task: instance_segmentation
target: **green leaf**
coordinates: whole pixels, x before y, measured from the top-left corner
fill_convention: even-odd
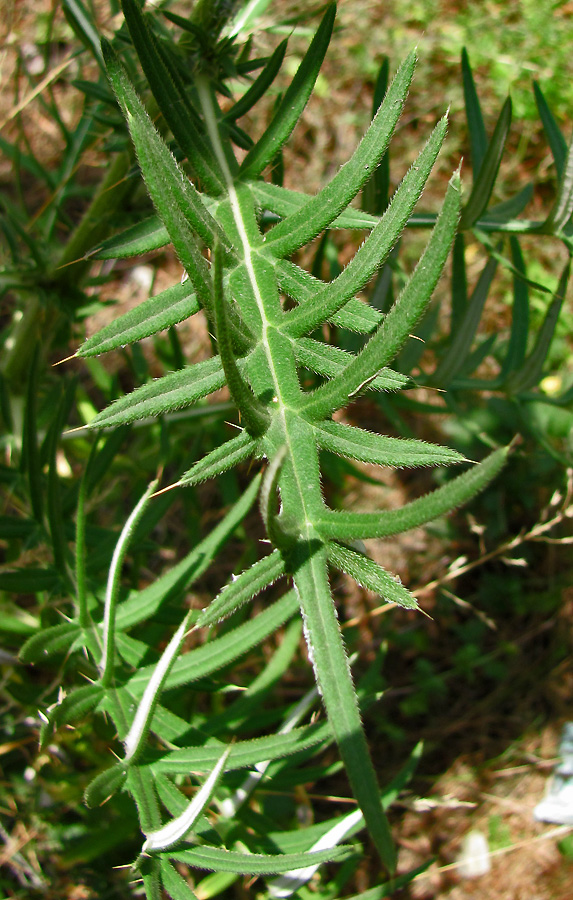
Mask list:
[[[53,655],[67,652],[82,631],[79,625],[74,622],[64,622],[58,625],[43,629],[40,633],[35,634],[25,642],[20,651],[20,660],[25,663],[38,663]]]
[[[521,368],[510,377],[507,382],[507,390],[515,394],[528,390],[538,384],[541,378],[561,308],[565,297],[570,274],[571,264],[569,259],[560,277],[557,289],[548,308],[541,327],[537,335],[534,347]]]
[[[123,787],[127,776],[127,771],[121,762],[102,772],[92,780],[86,789],[84,795],[85,804],[90,808],[103,805],[110,797]]]
[[[103,695],[103,690],[100,684],[89,684],[74,690],[62,698],[55,707],[51,709],[47,717],[42,716],[42,724],[40,738],[40,749],[44,748],[50,739],[54,731],[58,729],[62,724],[71,725],[82,719],[85,715],[97,706]]]
[[[213,672],[232,662],[240,656],[248,652],[292,617],[298,608],[296,598],[290,590],[286,595],[249,621],[205,645],[185,654],[177,660],[166,682],[166,689],[173,688],[207,676]],[[128,683],[129,690],[136,697],[141,695],[152,672],[152,667],[145,667],[137,672]]]
[[[180,168],[155,129],[115,53],[107,42],[102,41],[102,47],[110,79],[127,122],[147,188],[153,202],[162,219],[181,262],[188,274],[203,307],[209,310],[212,304],[212,289],[207,263],[201,253],[195,237],[195,231],[207,245],[212,247],[217,239],[226,247],[227,241],[216,222],[207,211],[196,190]]]
[[[401,114],[413,74],[416,56],[413,51],[402,64],[366,134],[351,158],[325,187],[299,210],[274,227],[266,237],[265,245],[274,256],[281,258],[289,256],[321,232],[345,209],[374,171],[388,146],[396,124]]]
[[[0,590],[25,594],[37,593],[43,591],[50,591],[56,588],[59,583],[59,576],[55,570],[46,568],[28,568],[26,569],[5,570],[0,572]]]
[[[382,367],[392,360],[427,307],[433,291],[445,264],[454,237],[459,215],[460,199],[460,174],[456,172],[450,181],[442,209],[425,250],[408,282],[379,328],[363,350],[348,364],[343,373],[308,395],[304,410],[309,417],[316,419],[329,415],[363,389]]]
[[[288,38],[279,44],[254,82],[243,95],[224,116],[224,121],[233,122],[250,111],[253,107],[267,92],[279,71],[288,45]]]
[[[331,421],[316,423],[315,430],[317,442],[321,448],[345,457],[382,466],[407,467],[430,465],[446,465],[465,461],[464,457],[455,450],[422,441],[410,439],[399,439],[373,433],[353,426]]]
[[[250,436],[246,430],[242,430],[237,436],[217,447],[196,463],[179,479],[178,485],[183,486],[193,485],[215,477],[242,462],[250,456],[256,456],[259,444],[257,440]]]
[[[431,493],[415,500],[398,509],[375,513],[340,512],[326,509],[320,520],[314,523],[317,530],[325,538],[345,541],[361,539],[386,537],[416,528],[452,511],[457,507],[467,502],[487,485],[499,472],[505,463],[508,455],[508,448],[502,448],[489,455],[485,460]]]
[[[473,342],[482,316],[483,310],[497,267],[497,259],[489,258],[483,269],[477,284],[467,304],[464,316],[457,324],[456,330],[452,330],[453,336],[450,345],[442,357],[432,378],[432,383],[437,385],[441,388],[447,388],[466,363]]]
[[[478,174],[475,178],[470,196],[462,211],[460,222],[460,230],[470,229],[484,213],[489,202],[498,173],[511,122],[512,110],[511,98],[508,98],[504,103]]]
[[[160,867],[161,877],[164,889],[173,900],[196,900],[196,896],[187,882],[179,873],[166,857],[162,857]]]
[[[170,243],[170,237],[165,227],[158,216],[151,216],[100,243],[97,247],[87,253],[86,257],[96,259],[109,259],[128,258],[150,252],[164,247]]]
[[[305,304],[313,300],[317,293],[323,291],[324,283],[288,261],[278,261],[275,268],[278,283],[281,289],[290,296],[299,304]],[[382,316],[379,311],[362,302],[356,298],[351,298],[340,311],[335,313],[331,318],[332,323],[340,327],[360,333],[369,333],[375,330],[382,320]]]
[[[384,264],[401,233],[426,183],[446,133],[447,122],[445,118],[440,121],[426,145],[396,191],[386,211],[378,224],[339,276],[316,293],[312,300],[284,315],[283,331],[293,337],[298,337],[311,332],[338,312],[370,279],[376,270]]]
[[[330,724],[323,722],[292,729],[291,731],[245,741],[236,741],[232,746],[226,766],[227,772],[254,766],[258,763],[269,760],[282,759],[288,756],[314,747],[321,748],[332,740],[332,732]],[[220,757],[222,746],[221,741],[208,745],[178,749],[164,754],[148,766],[153,773],[176,774],[187,774],[191,771],[204,772],[210,771]]]
[[[559,234],[565,227],[570,220],[573,209],[573,140],[569,147],[562,172],[559,181],[557,195],[553,206],[545,223],[545,227],[550,229],[555,234]]]
[[[91,420],[88,427],[94,429],[113,427],[148,417],[156,417],[189,406],[198,400],[223,387],[225,383],[225,375],[219,357],[212,358],[169,374],[138,388],[126,396],[117,400]]]
[[[395,603],[407,609],[418,609],[418,603],[414,595],[402,585],[400,581],[372,560],[348,547],[330,542],[327,548],[328,561],[341,571],[349,575],[361,586],[376,593],[388,602]]]
[[[389,160],[389,153],[387,150],[374,173],[364,187],[362,197],[362,206],[365,211],[379,215],[383,213],[387,206],[389,197],[390,185]],[[389,60],[386,55],[382,61],[377,77],[374,91],[372,117],[376,115],[382,103],[388,87],[389,69]]]
[[[321,546],[317,549],[310,543],[300,542],[295,549],[290,562],[305,625],[305,634],[319,689],[354,795],[363,813],[370,834],[383,863],[393,873],[395,866],[395,855],[389,826],[380,803],[378,785],[361,722],[358,703],[328,581],[326,552]]]
[[[481,109],[466,48],[462,48],[461,63],[466,116],[470,141],[473,176],[475,182],[487,152],[488,143]]]
[[[252,481],[221,522],[178,563],[148,587],[136,593],[117,608],[116,624],[118,629],[127,629],[153,616],[165,600],[179,597],[206,571],[238,525],[240,524],[251,508],[257,496],[261,478],[259,474]]]
[[[529,295],[525,265],[519,241],[515,236],[510,236],[510,245],[514,270],[513,287],[512,322],[510,337],[500,376],[500,382],[503,383],[510,374],[518,370],[522,365],[525,359],[529,329]]]
[[[353,358],[352,354],[334,345],[330,345],[308,338],[299,338],[294,345],[297,362],[301,365],[318,374],[333,378],[342,373]],[[391,391],[397,391],[412,385],[411,379],[407,376],[388,368],[382,368],[376,377],[368,382],[364,390]]]
[[[255,179],[276,156],[279,150],[288,139],[305,107],[313,88],[329,44],[335,17],[335,4],[329,4],[320,25],[302,61],[267,129],[251,150],[247,154],[240,168],[240,174],[243,180]]]
[[[266,588],[273,584],[287,572],[280,550],[274,549],[270,555],[260,560],[242,572],[223,588],[221,592],[199,616],[196,623],[196,627],[203,627],[212,625],[224,619],[245,603],[249,601]]]
[[[190,284],[186,281],[182,284],[177,284],[149,298],[116,319],[86,340],[77,352],[77,356],[84,358],[99,355],[112,350],[118,349],[169,328],[198,312],[200,306]]]
[[[160,51],[159,47],[136,0],[122,0],[122,7],[127,25],[141,64],[158,105],[176,140],[190,161],[197,176],[204,184],[207,190],[216,193],[222,193],[224,182],[224,176],[213,152],[202,132],[201,122],[188,99],[187,93],[172,67],[166,65],[166,59]]]
[[[543,126],[554,159],[558,180],[562,177],[568,150],[566,141],[546,101],[543,93],[538,83],[534,80],[533,85],[535,99]]]
[[[261,181],[254,181],[249,185],[258,202],[267,210],[284,218],[296,212],[312,200],[313,195],[285,188],[273,183]],[[350,207],[345,210],[330,223],[329,228],[352,229],[361,230],[366,229],[371,230],[379,221],[379,216],[375,216],[363,211]]]
[[[167,854],[171,860],[185,863],[196,868],[240,874],[263,875],[283,873],[294,869],[329,862],[341,862],[349,858],[355,851],[349,847],[336,847],[328,850],[311,853],[269,855],[253,853],[248,854],[205,845]]]

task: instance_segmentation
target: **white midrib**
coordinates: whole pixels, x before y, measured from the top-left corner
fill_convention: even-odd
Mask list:
[[[221,142],[215,114],[207,82],[201,78],[197,80],[197,89],[209,136],[218,162],[223,173],[233,216],[243,246],[244,263],[255,300],[261,319],[262,327],[261,340],[265,353],[273,382],[276,401],[275,410],[283,419],[283,429],[289,454],[293,462],[293,471],[297,482],[298,492],[305,515],[305,520],[299,524],[306,533],[305,538],[310,539],[313,526],[306,504],[304,487],[299,478],[298,468],[296,464],[296,455],[293,449],[285,415],[286,405],[282,395],[280,381],[277,374],[272,353],[267,338],[267,333],[270,326],[260,288],[253,265],[253,252],[243,218],[233,179]]]

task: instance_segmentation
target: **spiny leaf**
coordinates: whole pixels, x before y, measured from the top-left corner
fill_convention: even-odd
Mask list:
[[[155,417],[190,405],[211,393],[223,387],[225,383],[225,374],[219,357],[217,356],[169,374],[138,388],[131,393],[117,400],[91,420],[88,427],[95,429],[120,425],[148,417]]]
[[[312,195],[286,188],[282,186],[268,182],[260,181],[253,181],[250,186],[258,202],[267,210],[284,218],[296,212],[312,200]],[[352,229],[362,230],[366,229],[370,230],[379,222],[379,216],[375,216],[363,211],[350,207],[345,210],[330,223],[329,228]]]
[[[149,298],[116,319],[86,340],[78,350],[77,355],[83,358],[100,355],[105,352],[120,348],[169,328],[198,312],[200,306],[190,282],[186,281],[182,284],[177,284]]]
[[[204,845],[190,849],[167,853],[170,859],[178,862],[182,862],[197,868],[240,874],[261,875],[282,873],[302,866],[317,865],[328,862],[342,862],[354,853],[351,847],[340,847],[313,853],[268,855],[253,853],[249,854]]]
[[[167,230],[158,216],[151,216],[102,242],[87,254],[87,258],[100,259],[109,259],[128,258],[150,252],[164,247],[171,241]]]
[[[238,741],[233,744],[227,761],[226,770],[231,771],[253,766],[262,761],[280,759],[296,753],[316,747],[321,749],[333,739],[330,724],[323,722],[296,728],[285,734],[281,733],[245,741]],[[188,747],[168,752],[148,765],[153,773],[177,774],[187,774],[191,771],[209,772],[220,756],[222,747],[220,741],[206,746]]]
[[[196,896],[187,882],[179,873],[166,857],[161,857],[160,868],[162,883],[165,890],[173,900],[196,900]]]
[[[556,292],[548,308],[541,327],[537,335],[534,347],[521,368],[508,379],[507,388],[513,393],[519,393],[530,389],[540,381],[559,315],[565,296],[570,275],[571,263],[569,259],[561,275]]]
[[[217,245],[214,256],[214,304],[217,335],[217,344],[228,387],[241,415],[242,421],[252,436],[258,436],[264,432],[268,426],[269,416],[265,407],[254,394],[250,386],[244,379],[236,362],[229,326],[227,321],[226,302],[223,293],[223,264],[221,248]]]
[[[255,179],[275,157],[292,132],[310,96],[329,44],[335,17],[335,4],[330,4],[310,45],[270,124],[260,139],[247,154],[240,168],[240,174],[243,180]]]
[[[353,426],[331,421],[316,423],[316,439],[320,447],[345,457],[382,466],[405,467],[428,465],[446,465],[465,461],[464,457],[457,452],[448,448],[413,439],[399,439],[367,431]]]
[[[504,103],[478,174],[474,181],[471,194],[463,209],[460,221],[460,228],[463,230],[471,228],[484,213],[489,202],[493,189],[501,161],[511,122],[512,108],[511,100],[509,97]]]
[[[85,804],[91,809],[104,803],[124,785],[127,775],[126,770],[120,762],[102,772],[94,779],[90,783],[86,789],[84,795]]]
[[[47,718],[43,715],[40,739],[40,749],[43,749],[51,738],[54,731],[58,729],[62,724],[71,725],[80,720],[99,703],[104,693],[100,683],[84,685],[74,690],[63,698],[54,708],[49,711]]]
[[[80,634],[82,630],[77,622],[65,622],[45,629],[29,638],[22,647],[19,654],[21,662],[28,663],[36,663],[45,660],[52,655],[67,652]]]
[[[314,419],[322,418],[347,403],[349,398],[362,390],[379,370],[392,360],[425,310],[442,271],[454,237],[459,215],[460,199],[460,174],[456,172],[450,181],[442,209],[425,250],[408,282],[378,330],[358,356],[349,363],[344,372],[310,394],[304,408],[306,413]]]
[[[178,485],[183,486],[193,485],[217,476],[243,461],[251,456],[256,456],[259,442],[249,434],[246,430],[242,430],[237,436],[221,444],[192,466],[178,481]]]
[[[388,147],[393,131],[402,111],[414,70],[416,55],[413,51],[402,64],[368,130],[352,157],[323,189],[299,210],[274,227],[266,239],[266,245],[275,256],[281,258],[289,256],[317,235],[335,219],[347,206],[371,175]]]
[[[294,349],[298,364],[318,374],[332,378],[342,373],[353,358],[352,354],[335,345],[331,345],[308,338],[300,338],[295,342]],[[391,391],[400,390],[412,385],[411,379],[407,376],[388,368],[382,368],[375,378],[371,380],[365,386],[364,390]]]
[[[176,687],[205,677],[223,667],[249,651],[291,618],[298,608],[296,597],[290,591],[253,619],[208,643],[181,656],[175,663],[165,685],[166,689]],[[152,673],[153,667],[145,667],[137,672],[128,683],[129,690],[136,697],[141,696]]]
[[[277,262],[275,269],[278,282],[281,289],[290,296],[299,304],[305,304],[311,301],[324,287],[323,282],[288,261],[281,260]],[[340,327],[359,333],[369,333],[375,330],[382,320],[382,316],[379,311],[355,298],[351,298],[340,311],[335,313],[331,318],[332,323]]]
[[[567,154],[567,143],[546,101],[543,93],[538,83],[534,80],[533,85],[535,99],[548,142],[554,159],[558,179],[561,179]]]
[[[450,346],[441,358],[431,382],[443,388],[447,388],[455,377],[461,370],[466,362],[482,316],[483,310],[497,267],[497,259],[489,258],[481,274],[477,284],[468,302],[463,318],[457,323]]]
[[[250,111],[260,98],[264,96],[274,80],[282,64],[289,40],[285,39],[279,44],[254,82],[238,101],[233,105],[229,111],[225,113],[224,119],[228,121],[233,122]]]
[[[203,627],[212,625],[227,617],[245,603],[252,599],[263,590],[274,583],[285,574],[285,565],[279,550],[275,549],[270,555],[260,560],[242,572],[223,588],[221,592],[199,616],[196,623],[196,627]]]
[[[121,0],[126,22],[140,61],[156,101],[176,140],[188,158],[198,178],[204,183],[207,190],[216,193],[223,192],[224,178],[215,156],[202,132],[200,119],[191,106],[186,93],[172,69],[168,69],[165,60],[136,0]]]
[[[398,579],[379,566],[376,562],[346,546],[341,545],[331,542],[327,548],[327,555],[330,563],[340,570],[351,576],[361,586],[377,593],[387,601],[395,603],[407,609],[418,609],[418,604],[416,598],[401,583]]]
[[[167,599],[177,598],[206,571],[237,526],[240,524],[254,503],[258,493],[261,478],[258,474],[218,525],[179,562],[147,588],[136,593],[118,607],[116,622],[118,629],[127,629],[151,617]]]
[[[484,123],[480,105],[466,48],[462,48],[461,62],[465,107],[471,150],[471,157],[474,181],[476,179],[486,154],[488,145]]]
[[[492,453],[485,460],[431,493],[411,502],[400,508],[379,513],[361,513],[326,510],[320,519],[314,523],[317,530],[324,538],[346,541],[361,539],[386,537],[416,528],[452,511],[457,507],[467,502],[487,485],[499,472],[505,463],[508,453],[508,448],[503,448]]]
[[[448,121],[444,118],[440,121],[426,145],[396,191],[386,211],[378,224],[339,276],[316,293],[312,300],[285,315],[284,331],[292,337],[298,337],[311,332],[330,318],[368,282],[376,270],[384,264],[401,233],[425,185],[444,139]]]

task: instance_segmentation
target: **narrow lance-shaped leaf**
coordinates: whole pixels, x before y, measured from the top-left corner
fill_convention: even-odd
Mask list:
[[[103,40],[102,47],[111,82],[127,121],[145,182],[152,200],[163,221],[179,257],[190,278],[202,305],[208,310],[212,308],[211,284],[207,263],[200,251],[195,236],[195,232],[211,247],[217,238],[227,243],[219,228],[202,203],[195,188],[189,182],[155,129],[115,53],[109,44]]]
[[[200,306],[189,280],[183,283],[174,285],[147,299],[116,319],[87,339],[77,352],[78,356],[84,358],[99,355],[125,346],[170,328],[199,311]]]
[[[400,581],[385,570],[374,561],[348,547],[331,542],[327,548],[327,555],[330,563],[340,570],[351,576],[361,586],[376,593],[387,601],[394,603],[408,609],[418,609],[418,603],[414,595],[402,585]]]
[[[499,169],[511,122],[512,110],[511,98],[508,98],[504,103],[478,174],[474,181],[471,194],[463,209],[459,227],[463,230],[471,228],[484,213],[488,205]]]
[[[468,302],[464,316],[453,333],[451,344],[442,357],[432,378],[432,382],[443,388],[447,388],[451,382],[461,370],[466,362],[482,316],[483,310],[497,267],[497,259],[489,258],[481,274],[477,284]]]
[[[413,74],[416,57],[413,51],[402,64],[368,130],[351,158],[322,190],[299,210],[274,227],[266,239],[266,245],[276,257],[287,257],[317,235],[343,211],[371,175],[388,147],[391,137],[402,110]]]
[[[356,692],[353,684],[328,581],[325,550],[319,546],[316,550],[308,543],[298,547],[293,554],[293,575],[305,625],[305,634],[318,685],[339,750],[355,797],[363,813],[371,836],[386,868],[393,873],[395,865],[395,855],[390,830],[379,800],[379,791],[360,717]]]
[[[95,429],[125,424],[148,417],[156,417],[190,405],[225,385],[225,374],[219,357],[213,357],[204,361],[177,371],[144,385],[127,395],[115,401],[90,421],[89,428]]]
[[[477,177],[487,151],[488,143],[481,109],[466,48],[462,48],[461,63],[466,116],[470,141],[472,166],[474,181]]]
[[[240,168],[240,173],[243,180],[255,179],[275,157],[279,150],[287,140],[295,126],[311,94],[329,43],[335,16],[335,5],[330,4],[316,33],[283,99],[270,124],[260,139],[247,154]]]
[[[354,356],[341,348],[308,338],[300,338],[295,343],[294,348],[297,361],[300,365],[314,372],[331,378],[342,373]],[[407,376],[388,368],[382,368],[376,377],[365,385],[365,390],[390,391],[402,390],[412,384],[411,379]]]
[[[545,228],[551,229],[553,233],[558,234],[562,231],[570,220],[573,209],[573,139],[569,146],[563,169],[559,181],[557,196],[545,224]]]
[[[142,698],[138,706],[130,729],[124,741],[125,752],[124,763],[136,760],[142,748],[147,736],[154,710],[164,683],[179,650],[189,626],[190,616],[186,615],[179,627],[172,637],[162,654],[147,685]]]
[[[127,629],[149,618],[155,614],[165,600],[181,596],[188,587],[204,574],[233,532],[248,513],[256,499],[260,485],[261,475],[256,475],[238,500],[227,513],[223,519],[209,534],[192,549],[188,555],[148,587],[132,596],[118,607],[116,620],[117,628]]]
[[[258,447],[258,441],[250,435],[246,430],[242,430],[237,436],[215,448],[191,467],[179,480],[177,484],[181,486],[193,485],[215,477],[252,456],[256,456]]]
[[[512,323],[510,337],[500,376],[500,383],[504,382],[507,377],[521,367],[525,359],[529,326],[529,292],[526,277],[525,263],[519,242],[515,236],[510,236],[510,245],[514,269],[513,282]]]
[[[363,188],[362,199],[362,208],[371,213],[379,215],[383,213],[388,203],[390,184],[389,161],[389,154],[388,149],[376,169]],[[374,91],[372,117],[376,115],[382,103],[388,87],[389,69],[389,59],[385,55],[378,72]]]
[[[281,185],[270,182],[254,181],[249,184],[250,188],[261,206],[270,212],[278,214],[282,218],[295,213],[312,200],[313,195],[286,188]],[[352,229],[371,229],[379,222],[379,217],[352,207],[348,207],[330,223],[329,228]]]
[[[229,111],[225,113],[224,119],[233,122],[250,111],[260,98],[264,96],[274,80],[282,64],[288,43],[288,39],[284,39],[277,47],[256,79],[240,99],[233,105]]]
[[[571,268],[571,263],[569,259],[561,275],[556,292],[549,306],[532,350],[520,370],[508,379],[507,388],[512,393],[518,393],[528,390],[533,387],[540,381],[559,315],[566,294]]]
[[[316,294],[313,300],[285,314],[283,330],[294,338],[312,331],[331,317],[368,282],[376,270],[384,263],[402,231],[426,183],[443,141],[447,128],[447,120],[445,116],[438,124],[426,145],[396,191],[388,208],[365,242],[339,276]]]
[[[170,897],[174,900],[197,900],[196,896],[187,882],[180,874],[175,867],[166,857],[162,856],[160,862],[160,870],[163,887]]]
[[[115,620],[116,606],[120,588],[121,570],[130,542],[157,485],[157,480],[151,482],[128,518],[123,528],[113,554],[108,576],[104,608],[103,633],[103,650],[100,664],[102,685],[107,686],[111,683],[113,672],[114,656]]]
[[[533,85],[535,99],[539,113],[555,163],[558,179],[561,179],[567,155],[567,143],[546,101],[543,93],[538,83],[534,80]]]
[[[278,900],[289,897],[310,880],[319,867],[315,865],[290,871],[268,883],[269,896]],[[315,852],[335,847],[342,841],[355,826],[363,820],[362,810],[358,809],[347,815],[312,845],[309,852]]]
[[[168,852],[170,859],[187,864],[196,868],[241,874],[259,875],[276,874],[304,866],[317,865],[329,862],[342,862],[354,853],[351,847],[343,847],[309,853],[289,854],[271,854],[243,853],[226,849],[204,845],[185,850]]]
[[[431,465],[444,465],[463,462],[464,458],[461,454],[448,448],[418,440],[395,438],[370,432],[353,426],[331,421],[316,423],[315,430],[317,442],[321,448],[345,457],[382,466],[403,467]]]
[[[173,70],[168,69],[164,58],[136,0],[122,0],[122,7],[127,25],[141,64],[158,105],[176,140],[188,158],[197,176],[203,183],[208,191],[222,193],[224,179],[215,157],[200,128],[201,122],[191,105],[184,89]]]
[[[165,247],[170,241],[169,233],[158,216],[152,216],[103,241],[86,255],[88,258],[99,259],[108,259],[129,258]]]
[[[230,750],[228,746],[221,756],[218,762],[201,788],[196,794],[185,810],[176,818],[172,820],[159,830],[147,834],[141,852],[143,854],[155,851],[166,850],[175,845],[185,837],[193,827],[197,819],[209,801],[223,772]]]
[[[212,625],[227,617],[266,588],[270,586],[285,574],[286,570],[280,551],[275,548],[270,555],[257,562],[237,576],[223,588],[219,595],[205,608],[196,621],[196,627],[203,627]]]
[[[346,541],[362,539],[386,537],[413,529],[451,512],[457,507],[467,502],[487,485],[499,472],[507,460],[508,448],[502,448],[489,455],[485,460],[431,493],[409,503],[398,509],[376,513],[340,512],[326,509],[320,519],[314,523],[317,530],[324,538]]]
[[[361,352],[346,368],[344,372],[310,394],[305,405],[305,412],[313,418],[322,418],[347,403],[349,398],[361,391],[383,366],[392,360],[425,310],[442,271],[454,237],[459,215],[460,201],[460,172],[456,172],[450,181],[442,209],[425,250],[408,282],[376,333]]]

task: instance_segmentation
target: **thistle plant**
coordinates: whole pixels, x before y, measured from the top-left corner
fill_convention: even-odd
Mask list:
[[[124,747],[123,757],[94,780],[85,795],[89,804],[99,804],[121,788],[135,799],[144,840],[138,866],[149,898],[159,897],[161,885],[176,900],[193,895],[174,862],[234,875],[292,873],[268,888],[278,896],[288,896],[321,862],[346,859],[352,848],[333,846],[357,831],[362,817],[387,873],[395,870],[395,855],[384,809],[388,795],[379,788],[361,721],[361,709],[368,701],[354,685],[329,580],[329,570],[342,571],[389,601],[415,611],[417,600],[399,580],[361,552],[359,541],[395,536],[446,514],[470,500],[500,472],[508,452],[502,447],[477,465],[451,449],[413,439],[397,439],[342,423],[335,415],[367,392],[399,392],[413,385],[411,379],[390,367],[427,309],[461,223],[475,215],[473,194],[462,212],[460,172],[453,173],[424,251],[395,301],[385,314],[356,297],[387,261],[424,190],[446,134],[447,116],[439,121],[381,217],[349,207],[384,158],[405,103],[415,67],[414,52],[402,62],[354,155],[314,197],[263,180],[264,172],[277,161],[310,96],[331,37],[336,7],[329,5],[297,71],[261,137],[255,142],[237,124],[272,84],[285,53],[284,41],[270,57],[241,99],[222,109],[224,62],[237,61],[233,27],[223,28],[231,13],[215,3],[217,24],[170,16],[192,42],[208,42],[210,53],[195,56],[192,84],[188,87],[136,0],[122,0],[129,34],[172,143],[158,132],[113,46],[102,41],[103,60],[132,139],[142,176],[158,214],[94,249],[93,257],[129,256],[171,242],[184,270],[181,282],[142,303],[86,341],[76,354],[85,359],[142,339],[204,311],[213,340],[214,356],[157,379],[114,402],[89,423],[94,432],[187,407],[226,385],[238,414],[239,433],[195,463],[176,483],[181,489],[217,477],[234,466],[254,459],[252,480],[241,499],[218,527],[168,574],[121,602],[121,563],[158,486],[152,482],[127,521],[112,560],[103,610],[85,592],[85,502],[90,466],[80,493],[76,549],[76,618],[31,639],[22,652],[25,660],[41,659],[49,649],[85,647],[93,666],[93,682],[66,696],[47,716],[42,729],[45,744],[54,728],[96,709],[111,716]],[[270,736],[227,743],[224,728],[216,739],[200,733],[164,704],[170,690],[209,676],[292,619],[298,608],[326,720],[299,726],[307,707]],[[360,810],[345,825],[326,823],[315,840],[300,838],[282,853],[246,852],[229,837],[240,803],[236,794],[219,802],[215,828],[204,815],[227,772],[251,767],[241,802],[254,790],[268,763],[322,745],[334,739]],[[330,509],[324,498],[319,455],[323,449],[352,461],[395,467],[465,464],[465,471],[432,492],[397,509],[365,513]],[[257,498],[271,552],[231,580],[202,612],[181,610],[179,625],[154,663],[142,665],[150,646],[127,634],[183,592],[202,573]],[[327,283],[299,267],[291,257],[326,229],[365,228],[369,236],[339,276]],[[282,581],[289,589],[261,614],[193,651],[184,649],[188,631],[212,628],[267,588]],[[324,342],[321,328],[331,324],[366,337],[364,348],[355,354]],[[203,785],[189,804],[179,788],[180,776],[202,772]],[[319,377],[308,389],[305,372]],[[165,824],[161,804],[173,818]]]

